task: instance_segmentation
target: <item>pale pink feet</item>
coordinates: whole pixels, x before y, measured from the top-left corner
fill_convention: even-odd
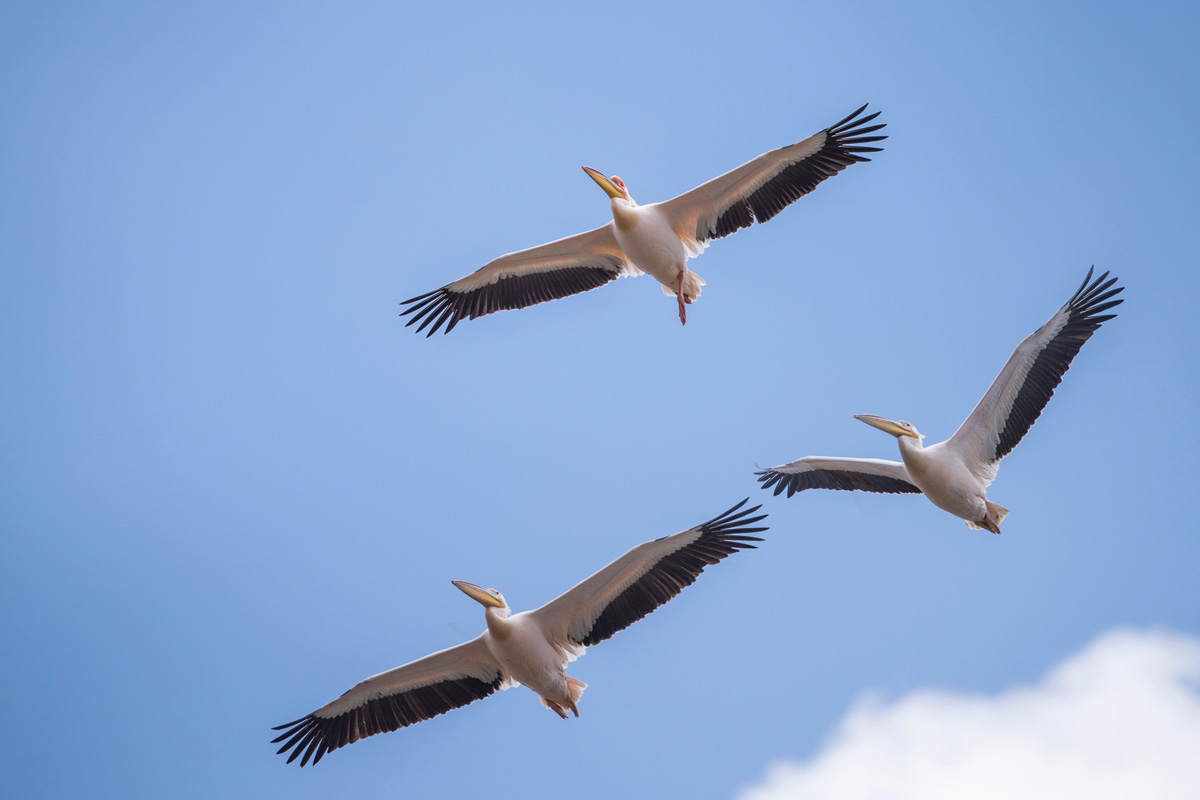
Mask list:
[[[686,311],[685,304],[690,304],[692,301],[686,297],[686,283],[688,272],[686,268],[680,272],[679,281],[679,289],[677,293],[679,316],[682,325],[686,325]]]

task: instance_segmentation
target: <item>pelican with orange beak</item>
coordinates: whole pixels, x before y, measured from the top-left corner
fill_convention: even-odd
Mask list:
[[[987,499],[987,489],[996,477],[1000,461],[1014,449],[1040,415],[1077,353],[1102,323],[1117,316],[1103,313],[1124,301],[1113,298],[1124,289],[1106,272],[1093,281],[1091,268],[1077,292],[1044,325],[1020,343],[979,403],[953,436],[947,440],[924,448],[921,435],[911,423],[872,415],[858,415],[854,418],[896,437],[902,462],[874,459],[809,456],[757,473],[764,489],[773,488],[775,496],[786,490],[789,498],[798,491],[816,488],[891,493],[924,494],[934,505],[966,521],[967,527],[996,533],[1009,510]]]
[[[752,516],[759,506],[743,510],[744,500],[717,517],[685,531],[643,543],[550,602],[532,611],[512,614],[502,593],[457,579],[451,583],[484,607],[486,630],[476,638],[364,680],[328,704],[306,716],[277,727],[280,754],[290,751],[289,763],[299,757],[302,765],[319,762],[324,754],[371,735],[395,730],[436,716],[520,683],[535,691],[543,705],[565,719],[568,711],[578,717],[578,702],[587,684],[565,674],[567,663],[582,654],[588,646],[604,641],[674,598],[709,566],[742,549],[753,549],[760,538],[752,535],[767,528],[754,526],[767,515]]]
[[[616,176],[608,177],[589,167],[582,168],[609,196],[613,220],[599,228],[497,258],[474,272],[437,290],[404,301],[403,315],[413,315],[406,325],[418,323],[417,332],[429,328],[428,337],[445,325],[446,334],[465,318],[474,319],[500,310],[517,309],[597,288],[619,277],[648,273],[660,282],[664,293],[677,299],[680,322],[686,323],[686,305],[696,301],[705,282],[687,268],[688,259],[700,254],[713,240],[772,217],[850,164],[871,160],[862,154],[881,150],[867,144],[887,138],[873,134],[885,124],[868,125],[879,113],[862,116],[865,105],[845,119],[801,141],[764,154],[692,190],[667,201],[640,206],[633,199],[624,181]]]

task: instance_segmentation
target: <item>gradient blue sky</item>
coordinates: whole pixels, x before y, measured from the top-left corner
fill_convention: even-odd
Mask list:
[[[1200,635],[1196,474],[1198,380],[1196,78],[1196,6],[1176,3],[683,4],[562,4],[5,4],[0,20],[0,528],[0,633],[4,642],[0,790],[7,797],[518,796],[731,796],[777,758],[809,756],[862,691],[894,696],[920,686],[984,692],[1029,680],[1114,625],[1157,626]],[[335,753],[304,771],[274,755],[268,728],[320,707],[359,679],[474,635],[483,615],[448,582],[458,578],[500,588],[517,610],[542,604],[635,544],[700,523],[748,495],[770,512],[767,542],[712,569],[681,597],[571,666],[590,687],[577,720],[559,721],[524,688]],[[813,134],[867,101],[891,135],[874,163],[854,166],[767,224],[718,242],[691,265],[709,284],[681,329],[672,302],[645,276],[533,309],[494,315],[428,340],[403,328],[398,301],[443,285],[500,254],[600,225],[608,203],[579,165],[621,174],[642,203],[667,198],[767,150]],[[895,457],[894,440],[853,420],[854,412],[910,419],[935,442],[953,433],[1018,342],[1070,297],[1091,263],[1120,275],[1128,300],[1084,349],[1032,434],[1005,462],[990,496],[1013,510],[1000,537],[973,531],[919,498],[814,492],[787,500],[759,490],[751,470],[809,454]]]

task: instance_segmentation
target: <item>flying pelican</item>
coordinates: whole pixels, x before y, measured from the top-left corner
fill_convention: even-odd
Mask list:
[[[1110,300],[1124,288],[1110,289],[1118,279],[1107,280],[1107,271],[1093,282],[1091,268],[1080,288],[1049,321],[1019,344],[976,408],[949,440],[923,448],[923,437],[911,423],[870,415],[855,415],[856,419],[896,436],[903,463],[885,460],[810,456],[756,473],[765,490],[773,486],[775,496],[786,489],[789,497],[799,491],[814,488],[891,493],[923,493],[934,505],[966,521],[967,527],[1000,533],[999,525],[1009,511],[986,498],[986,488],[994,481],[1000,462],[1022,439],[1043,410],[1079,350],[1101,324],[1117,315],[1101,313],[1121,303],[1124,299]]]
[[[418,333],[431,324],[430,337],[446,322],[446,334],[463,318],[473,319],[500,310],[517,309],[597,288],[619,277],[648,273],[659,281],[665,294],[676,296],[681,323],[686,323],[685,305],[697,299],[704,281],[686,267],[688,258],[698,255],[712,241],[758,222],[765,222],[851,163],[871,160],[859,154],[882,149],[865,145],[888,137],[866,135],[883,128],[885,124],[867,125],[879,112],[860,118],[866,104],[840,122],[800,142],[768,152],[684,194],[664,202],[639,206],[622,179],[585,166],[583,170],[608,194],[614,221],[590,231],[499,257],[473,273],[432,292],[404,301],[409,306],[401,315],[414,314],[406,326],[419,322]]]
[[[577,704],[586,684],[565,674],[566,663],[583,654],[586,647],[605,640],[671,600],[709,565],[715,564],[740,549],[753,549],[759,537],[746,535],[768,530],[764,527],[749,527],[767,515],[750,516],[761,506],[739,511],[746,499],[718,517],[683,532],[641,544],[554,600],[536,610],[513,614],[500,592],[457,580],[451,583],[485,607],[486,631],[476,638],[364,680],[335,700],[301,719],[273,728],[282,732],[272,743],[284,742],[277,753],[292,751],[287,763],[302,755],[301,766],[319,762],[325,753],[374,734],[391,731],[436,716],[520,683],[537,693],[543,705],[565,719],[568,710],[578,717]]]

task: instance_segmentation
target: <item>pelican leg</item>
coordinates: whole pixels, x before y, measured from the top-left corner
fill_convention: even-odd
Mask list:
[[[567,715],[562,706],[556,702],[545,698],[540,698],[543,705],[556,713],[561,718],[566,719]],[[578,716],[577,711],[575,716]]]
[[[986,501],[987,509],[987,515],[977,524],[982,528],[996,534],[1000,533],[999,525],[1009,513],[1009,510],[990,501]]]
[[[679,273],[679,290],[676,292],[678,304],[679,315],[682,325],[686,325],[686,311],[685,304],[690,304],[691,302],[687,295],[687,280],[689,272],[685,266]]]
[[[587,684],[573,677],[567,676],[566,678],[569,690],[569,700],[565,705],[573,712],[575,717],[579,716],[577,704],[587,686]]]

